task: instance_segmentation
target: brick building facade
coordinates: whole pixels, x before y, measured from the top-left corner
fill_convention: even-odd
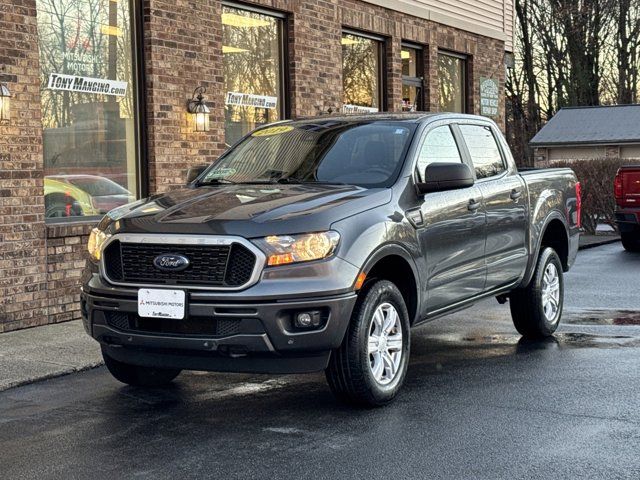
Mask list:
[[[11,92],[11,117],[0,124],[0,332],[79,318],[79,277],[84,261],[87,236],[97,217],[48,218],[45,202],[45,166],[43,140],[43,109],[51,108],[42,101],[51,95],[43,88],[41,32],[38,16],[42,11],[38,0],[4,0],[0,6],[0,83],[6,84]],[[504,125],[505,54],[509,37],[478,22],[475,28],[467,28],[469,21],[431,20],[427,6],[417,10],[418,15],[407,14],[407,8],[386,8],[411,2],[343,0],[257,0],[231,5],[235,8],[255,8],[276,14],[282,27],[283,57],[280,62],[283,73],[282,97],[286,105],[282,115],[293,117],[318,115],[328,111],[340,111],[343,104],[343,35],[346,30],[376,37],[382,53],[380,110],[397,111],[403,110],[403,41],[417,47],[423,78],[421,110],[437,111],[440,107],[439,53],[448,51],[464,59],[464,109],[470,113],[481,113],[480,78],[494,79],[500,91],[496,121]],[[133,103],[139,107],[137,119],[139,153],[136,158],[137,196],[166,191],[183,185],[188,167],[213,161],[225,148],[225,124],[229,117],[225,103],[225,76],[223,50],[232,51],[233,46],[223,46],[223,2],[195,0],[146,0],[130,4],[138,57],[133,64],[140,80]],[[196,132],[186,106],[196,85],[206,87],[205,99],[210,110],[210,129],[205,132]],[[104,0],[108,7],[113,4],[123,6],[123,0]],[[506,11],[512,7],[510,2],[496,2]],[[123,68],[114,60],[114,71]],[[74,46],[66,42],[64,49]]]

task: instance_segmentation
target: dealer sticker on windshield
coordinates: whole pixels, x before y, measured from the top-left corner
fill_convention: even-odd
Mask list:
[[[183,319],[185,315],[186,305],[186,298],[185,291],[181,290],[149,289],[139,289],[138,294],[138,313],[139,317],[154,318]]]

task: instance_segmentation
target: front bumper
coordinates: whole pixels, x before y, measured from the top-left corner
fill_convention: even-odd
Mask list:
[[[620,232],[624,233],[633,232],[640,232],[640,210],[636,207],[634,208],[617,208],[615,212],[615,218]]]
[[[188,304],[185,319],[168,322],[162,319],[141,319],[137,314],[137,288],[114,288],[102,280],[97,274],[93,274],[91,280],[85,283],[81,296],[81,310],[86,331],[102,345],[110,356],[122,362],[138,365],[196,370],[268,373],[297,373],[319,371],[326,367],[331,350],[341,345],[356,299],[355,291],[323,297],[308,297],[260,300],[256,298],[232,301],[210,298],[205,295],[187,291]],[[293,327],[293,318],[298,311],[321,311],[321,326],[313,330],[298,330]]]

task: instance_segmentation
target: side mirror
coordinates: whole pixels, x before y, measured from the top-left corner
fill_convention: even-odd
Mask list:
[[[186,182],[189,184],[193,182],[207,167],[208,169],[208,165],[200,165],[198,166],[192,167],[188,169]]]
[[[422,194],[433,192],[460,189],[470,187],[474,185],[474,180],[473,173],[467,165],[462,163],[434,163],[427,166],[425,170],[425,182],[417,184],[418,191]]]

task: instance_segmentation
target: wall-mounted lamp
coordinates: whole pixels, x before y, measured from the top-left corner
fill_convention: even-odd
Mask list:
[[[187,110],[193,117],[196,132],[205,132],[209,131],[209,122],[210,110],[207,106],[204,99],[204,93],[206,93],[206,89],[200,85],[194,91],[192,99],[188,101]]]
[[[11,95],[9,90],[6,84],[0,84],[0,122],[8,121],[10,118],[10,101]]]

